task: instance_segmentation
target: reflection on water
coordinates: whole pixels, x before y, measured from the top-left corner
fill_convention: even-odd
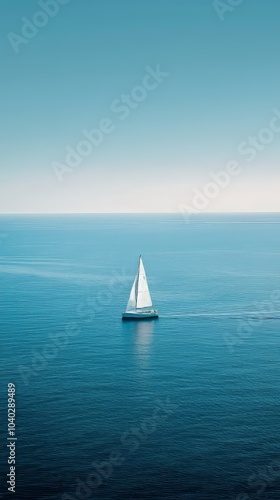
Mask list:
[[[154,321],[138,321],[140,322],[135,322],[134,326],[135,340],[136,353],[140,356],[142,361],[148,356],[153,339],[154,325]]]

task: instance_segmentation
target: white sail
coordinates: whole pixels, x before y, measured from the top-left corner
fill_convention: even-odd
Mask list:
[[[140,255],[137,273],[134,280],[127,305],[126,310],[123,312],[122,317],[123,320],[141,320],[154,318],[158,318],[158,312],[156,309],[152,309],[152,302],[151,297],[149,291],[146,275],[141,256]]]
[[[126,309],[126,311],[130,311],[135,309],[136,307],[136,284],[138,277],[138,275],[136,275],[133,283],[129,298]]]
[[[126,309],[127,312],[136,310],[137,309],[147,308],[152,306],[152,302],[151,297],[149,291],[146,275],[141,256],[140,255],[139,261],[138,270],[133,283],[129,298]]]
[[[138,279],[136,282],[136,308],[138,309],[142,308],[151,307],[152,306],[152,302],[151,297],[149,291],[146,275],[141,256],[140,257],[139,261],[138,274]]]

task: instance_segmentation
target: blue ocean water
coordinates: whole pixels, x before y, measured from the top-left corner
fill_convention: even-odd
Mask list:
[[[201,215],[192,217],[189,223],[175,215],[156,215],[0,216],[1,339],[0,430],[1,449],[0,470],[2,498],[58,500],[85,499],[225,500],[280,499],[280,438],[279,434],[280,328],[280,216],[275,214]],[[159,320],[138,323],[121,321],[121,314],[126,304],[140,253],[143,257],[152,296],[160,315]],[[16,495],[6,493],[7,455],[7,385],[10,381],[16,385]]]

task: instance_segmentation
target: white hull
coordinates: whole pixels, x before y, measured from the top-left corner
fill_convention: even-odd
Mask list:
[[[122,315],[122,319],[127,320],[140,320],[147,319],[158,318],[158,311],[156,310],[150,310],[146,311],[125,311]]]

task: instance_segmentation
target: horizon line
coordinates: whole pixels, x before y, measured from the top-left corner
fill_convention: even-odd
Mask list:
[[[17,216],[34,215],[50,215],[48,216],[57,215],[118,215],[180,215],[185,216],[180,212],[7,212],[1,213],[0,211],[0,216],[17,215]],[[191,212],[187,215],[192,216],[202,215],[221,214],[275,214],[280,214],[280,211],[219,211],[211,211],[207,212],[199,212],[197,213]]]

